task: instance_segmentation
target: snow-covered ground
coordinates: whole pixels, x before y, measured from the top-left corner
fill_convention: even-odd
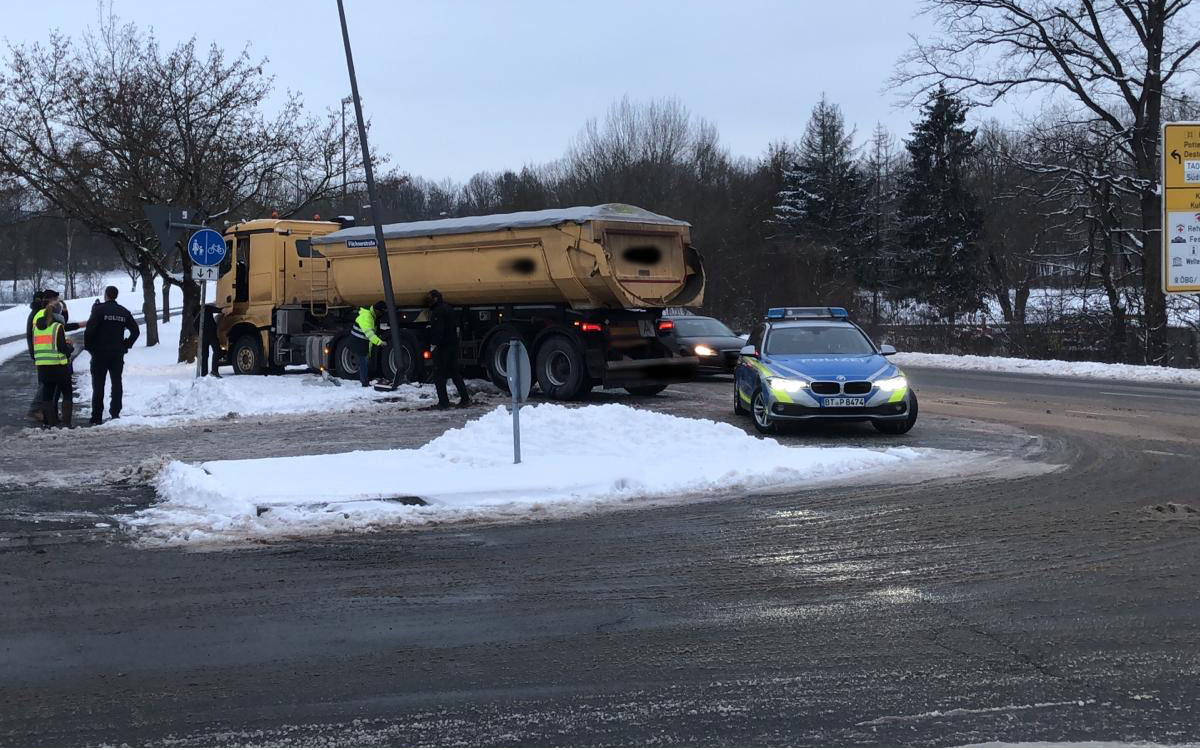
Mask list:
[[[989,357],[970,355],[955,355],[903,352],[890,357],[891,361],[900,366],[921,367],[1028,374],[1103,380],[1121,380],[1192,385],[1200,385],[1200,369],[1184,369],[1153,366],[1053,360],[1038,360],[1002,357]]]
[[[148,544],[225,543],[466,520],[534,520],[677,496],[696,498],[753,489],[796,487],[836,479],[840,480],[931,458],[935,452],[901,447],[884,449],[797,447],[754,437],[731,425],[614,405],[574,408],[543,403],[521,410],[522,465],[512,464],[511,416],[503,406],[416,449],[209,462],[196,466],[172,461],[156,479],[160,503],[123,519],[121,524]],[[405,505],[400,498],[420,497],[427,505]]]
[[[370,388],[361,388],[356,381],[326,381],[316,374],[297,372],[276,376],[249,377],[232,375],[228,367],[223,368],[225,377],[218,379],[210,377],[195,378],[195,364],[177,363],[177,340],[182,322],[177,315],[169,324],[160,324],[161,345],[149,348],[135,347],[126,357],[123,377],[124,391],[121,419],[104,423],[99,429],[125,429],[133,427],[150,427],[235,416],[350,411],[382,400],[408,402],[416,406],[431,404],[437,399],[433,387],[403,386],[394,392],[380,392]],[[77,376],[77,385],[83,406],[91,403],[91,378]],[[472,380],[469,385],[474,391],[498,392],[490,382]],[[88,373],[89,356],[85,351],[76,361],[76,373]]]

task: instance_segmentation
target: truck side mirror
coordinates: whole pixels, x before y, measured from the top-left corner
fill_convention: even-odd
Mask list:
[[[880,353],[884,356],[889,356],[898,353],[895,347],[889,344],[884,344],[880,346]]]
[[[740,351],[740,355],[754,358],[758,358],[759,355],[757,349],[752,345],[748,345],[743,347]]]

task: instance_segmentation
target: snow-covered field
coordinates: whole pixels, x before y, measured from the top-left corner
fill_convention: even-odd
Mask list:
[[[1200,369],[1186,369],[1137,365],[1051,360],[1037,360],[1002,357],[989,357],[970,355],[953,355],[904,352],[889,357],[891,361],[900,366],[921,367],[1028,374],[1103,380],[1118,380],[1195,385],[1200,385]]]
[[[225,543],[467,520],[533,520],[682,496],[697,498],[754,489],[798,487],[824,481],[849,478],[930,458],[934,452],[900,447],[885,449],[797,447],[751,436],[729,424],[679,417],[618,405],[571,407],[544,403],[521,410],[522,465],[512,464],[511,416],[503,406],[416,449],[209,462],[196,466],[172,461],[156,479],[160,503],[121,520],[123,525],[147,544]],[[427,505],[405,505],[400,498],[420,497]]]

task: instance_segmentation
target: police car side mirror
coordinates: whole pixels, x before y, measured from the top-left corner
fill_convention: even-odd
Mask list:
[[[748,345],[743,347],[740,351],[740,355],[745,356],[757,358],[759,353],[753,345]]]
[[[898,353],[895,347],[889,344],[884,344],[880,346],[880,354],[884,356],[889,356]]]

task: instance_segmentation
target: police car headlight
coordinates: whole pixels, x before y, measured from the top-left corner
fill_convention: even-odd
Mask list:
[[[698,356],[716,356],[716,351],[709,347],[705,345],[697,345],[694,349],[695,354]]]
[[[907,387],[907,379],[903,376],[898,376],[876,381],[875,384],[880,390],[893,391]]]
[[[808,382],[798,379],[774,377],[769,380],[769,383],[772,388],[776,388],[791,392],[801,391],[808,386]]]

